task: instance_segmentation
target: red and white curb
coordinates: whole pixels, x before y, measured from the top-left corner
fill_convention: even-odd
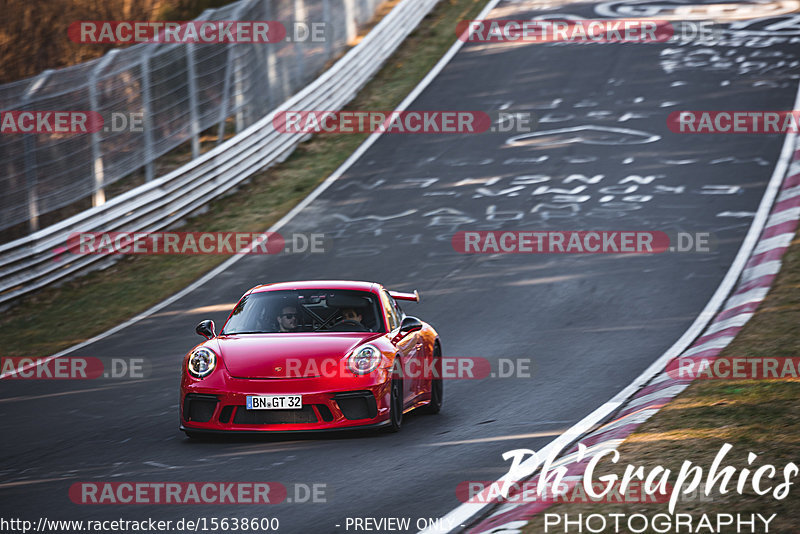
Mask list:
[[[742,271],[736,288],[701,336],[694,341],[679,357],[695,356],[713,361],[734,338],[752,316],[766,296],[781,266],[781,258],[792,242],[800,216],[800,149],[796,149],[787,173],[761,234]],[[644,387],[638,390],[616,413],[613,420],[582,437],[579,442],[595,451],[615,449],[642,424],[691,384],[692,380],[675,378],[665,368]],[[469,529],[470,533],[510,534],[519,532],[532,517],[549,507],[553,503],[541,502],[502,504],[490,515]],[[574,463],[578,448],[576,444],[552,466],[568,465],[566,476],[573,480],[582,478],[591,456],[579,463]],[[530,480],[534,483],[538,481],[538,475]]]

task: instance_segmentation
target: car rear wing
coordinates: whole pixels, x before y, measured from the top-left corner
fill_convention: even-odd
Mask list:
[[[393,298],[397,300],[413,301],[418,302],[422,299],[416,289],[413,293],[402,292],[392,291],[388,291],[389,295]]]

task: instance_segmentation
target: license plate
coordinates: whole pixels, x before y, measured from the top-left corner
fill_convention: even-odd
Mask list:
[[[248,410],[291,409],[302,409],[302,395],[284,395],[266,396],[248,395],[246,398],[246,407]]]

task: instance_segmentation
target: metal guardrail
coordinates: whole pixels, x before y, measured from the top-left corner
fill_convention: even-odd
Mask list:
[[[141,43],[125,48],[117,48],[97,59],[56,70],[48,70],[35,77],[0,85],[0,111],[80,111],[103,116],[104,126],[98,131],[81,135],[66,135],[45,131],[0,136],[0,231],[12,228],[17,236],[27,222],[28,234],[40,229],[41,220],[58,221],[58,211],[81,201],[92,207],[105,203],[108,188],[122,179],[151,181],[156,175],[158,159],[184,143],[190,144],[194,158],[200,155],[200,136],[203,131],[216,130],[220,142],[230,117],[238,134],[311,82],[323,69],[326,63],[340,53],[356,35],[356,26],[370,20],[381,0],[240,0],[216,9],[208,9],[195,21],[276,21],[288,32],[286,38],[268,44],[248,42],[206,43]]]
[[[272,121],[277,113],[288,110],[338,110],[353,98],[405,38],[431,10],[438,0],[402,0],[363,40],[313,82],[261,119],[233,138],[176,170],[66,220],[23,238],[0,246],[0,304],[96,266],[97,262],[110,259],[104,255],[73,255],[66,253],[58,260],[58,249],[65,246],[69,235],[74,232],[155,231],[168,227],[263,169],[283,160],[307,135],[282,133],[273,128]]]

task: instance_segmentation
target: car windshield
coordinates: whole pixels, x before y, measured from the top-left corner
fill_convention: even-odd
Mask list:
[[[253,293],[241,299],[223,329],[222,335],[256,333],[309,332],[384,332],[384,326],[378,297],[372,293],[364,291],[329,289],[315,289],[311,290],[288,290]]]

